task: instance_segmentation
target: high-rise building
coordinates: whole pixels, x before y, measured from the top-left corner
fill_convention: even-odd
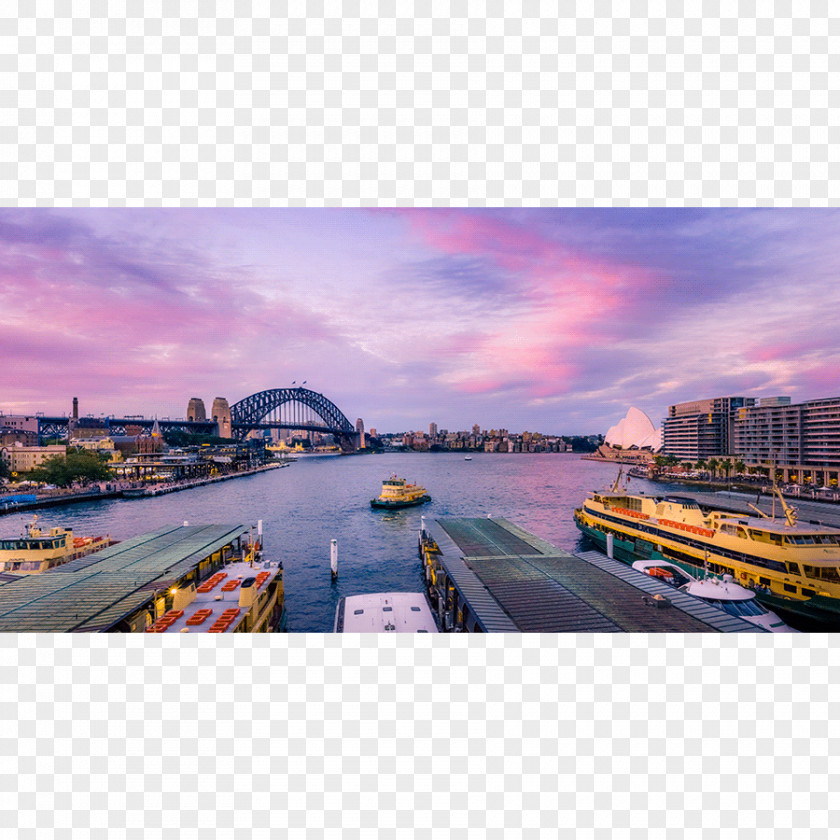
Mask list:
[[[478,424],[474,424],[472,428],[472,434],[476,436],[480,435],[480,425]]]
[[[203,400],[196,397],[194,397],[189,400],[187,412],[187,420],[192,421],[206,421],[206,415],[205,406]]]
[[[669,406],[668,417],[663,420],[663,439],[662,454],[672,455],[680,459],[693,461],[728,455],[733,452],[732,429],[734,414],[737,409],[754,405],[755,398],[738,397],[722,397],[699,400]]]
[[[733,425],[733,449],[748,467],[775,468],[782,473],[783,481],[803,481],[812,483],[835,484],[840,480],[840,397],[836,397],[791,404],[789,398],[762,399],[758,405],[744,408],[736,412]]]
[[[436,422],[431,422],[429,426],[429,436],[433,438],[437,436],[438,428]]]
[[[357,418],[355,426],[356,432],[358,436],[358,447],[363,450],[366,446],[364,423],[361,418]]]

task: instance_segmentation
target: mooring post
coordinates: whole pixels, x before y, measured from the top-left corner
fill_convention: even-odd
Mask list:
[[[338,572],[338,555],[337,540],[332,538],[331,543],[331,576],[333,581],[337,580]]]

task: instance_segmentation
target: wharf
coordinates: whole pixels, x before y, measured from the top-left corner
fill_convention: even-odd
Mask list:
[[[141,498],[152,497],[194,488],[233,479],[252,475],[274,469],[278,469],[287,465],[285,462],[278,464],[270,464],[248,470],[207,478],[186,480],[186,481],[155,485],[148,487],[132,488],[121,491],[121,495],[125,498]]]
[[[185,594],[188,605],[194,602],[197,587],[213,573],[239,569],[248,531],[245,525],[165,526],[154,532],[126,540],[103,550],[56,567],[43,574],[22,576],[3,575],[0,579],[0,632],[143,632],[172,610],[185,609],[179,603]],[[278,577],[280,586],[273,596],[282,604],[282,565],[272,564],[271,579]]]
[[[558,548],[504,519],[446,518],[424,523],[420,545],[429,596],[445,630],[486,632],[762,632],[760,628],[687,595],[662,582],[596,552],[574,555]]]

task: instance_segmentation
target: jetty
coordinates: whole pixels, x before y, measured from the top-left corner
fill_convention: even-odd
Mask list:
[[[502,518],[441,518],[422,525],[419,546],[429,598],[445,632],[698,632],[763,632],[759,627],[678,591],[665,583],[594,551],[576,555],[560,549]]]

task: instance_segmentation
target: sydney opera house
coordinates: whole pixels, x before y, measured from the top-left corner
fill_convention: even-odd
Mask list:
[[[609,460],[639,463],[648,463],[662,447],[662,428],[656,429],[647,415],[636,407],[631,407],[623,419],[607,431],[604,444],[598,450],[598,456]]]

